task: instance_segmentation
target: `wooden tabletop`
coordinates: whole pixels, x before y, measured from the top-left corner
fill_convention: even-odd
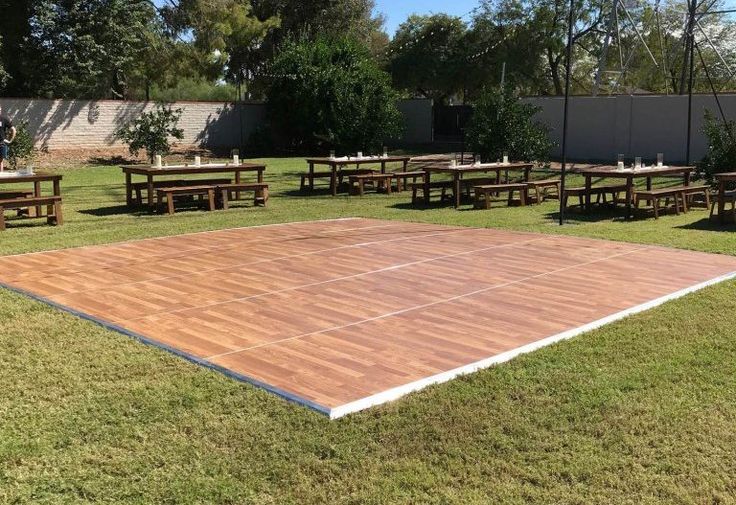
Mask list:
[[[731,181],[736,180],[736,172],[725,172],[721,173],[718,173],[714,174],[714,178],[725,181]]]
[[[674,166],[652,167],[634,170],[632,169],[619,170],[616,166],[601,166],[585,169],[581,169],[578,173],[584,176],[621,178],[638,177],[651,177],[673,175],[682,174],[691,172],[696,168],[693,166]]]
[[[352,157],[351,159],[322,157],[310,158],[306,159],[307,163],[316,164],[336,165],[345,164],[361,164],[387,162],[401,162],[408,161],[412,158],[408,156],[389,156],[385,157],[368,157],[360,158]]]
[[[33,174],[25,175],[18,174],[17,171],[11,176],[0,175],[0,184],[9,183],[37,182],[54,181],[58,181],[62,179],[62,175],[43,172],[37,172]]]
[[[466,165],[460,165],[452,166],[445,164],[428,165],[422,168],[426,171],[441,172],[447,172],[449,173],[458,172],[462,173],[467,172],[475,172],[495,170],[524,170],[533,168],[533,163],[528,163],[514,162],[506,164],[498,163],[486,163]]]
[[[128,173],[144,175],[159,175],[174,174],[178,175],[185,174],[196,174],[219,173],[226,171],[262,171],[266,169],[266,166],[262,164],[242,163],[237,165],[221,163],[222,164],[204,164],[199,166],[191,165],[180,165],[157,167],[149,165],[125,165],[121,167],[124,173]]]

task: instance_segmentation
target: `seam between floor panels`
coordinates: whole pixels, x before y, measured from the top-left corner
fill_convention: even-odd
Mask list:
[[[509,286],[519,284],[531,280],[589,265],[631,254],[651,249],[651,247],[646,246],[640,248],[585,262],[514,280],[490,286],[444,299],[415,306],[343,325],[337,326],[293,336],[275,341],[256,345],[235,350],[206,357],[205,360],[211,360],[239,353],[253,350],[303,338],[307,337],[336,331],[374,321],[388,318],[409,312],[426,308],[446,303]]]

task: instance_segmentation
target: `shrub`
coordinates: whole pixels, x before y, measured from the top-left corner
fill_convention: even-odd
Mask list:
[[[539,108],[519,100],[511,91],[496,89],[484,89],[476,104],[466,132],[466,141],[470,149],[481,155],[484,160],[493,161],[501,158],[504,153],[508,153],[510,159],[530,161],[547,162],[554,144],[549,137],[549,128],[533,119]]]
[[[23,122],[16,126],[16,135],[14,141],[9,147],[9,164],[16,169],[17,169],[20,162],[30,163],[36,155],[36,150],[34,146],[34,141],[33,137],[29,131],[27,122]]]
[[[709,183],[713,183],[713,174],[720,172],[728,172],[733,170],[736,165],[736,142],[733,141],[736,136],[736,122],[730,121],[725,124],[720,120],[715,117],[711,111],[706,110],[703,131],[709,142],[709,150],[707,155],[703,159],[698,166],[698,171],[700,176],[706,179]]]
[[[123,126],[116,131],[115,136],[128,145],[131,154],[137,156],[141,150],[145,150],[148,157],[152,163],[156,154],[163,155],[169,154],[174,144],[170,142],[171,137],[180,141],[183,137],[183,130],[177,127],[180,118],[182,113],[182,109],[174,109],[163,103],[158,103],[153,110],[143,113],[137,118]]]
[[[365,47],[349,39],[323,39],[287,44],[276,58],[270,72],[271,76],[267,94],[268,117],[275,136],[285,143],[287,148],[303,152],[323,152],[330,149],[346,152],[378,150],[387,138],[397,138],[400,133],[401,118],[397,107],[398,95],[391,87],[390,76],[379,68]]]

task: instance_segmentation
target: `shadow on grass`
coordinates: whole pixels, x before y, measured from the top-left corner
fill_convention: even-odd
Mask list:
[[[677,226],[677,228],[687,230],[711,231],[714,232],[729,232],[731,233],[736,232],[736,224],[733,222],[728,222],[721,224],[714,215],[714,219],[704,218],[688,224]]]
[[[139,207],[131,208],[124,204],[118,205],[88,209],[83,209],[78,211],[79,213],[96,217],[105,217],[121,215],[138,216],[151,215],[147,208]]]
[[[591,212],[585,212],[578,209],[566,209],[564,216],[565,221],[581,223],[592,223],[606,221],[626,221],[625,216],[625,210],[609,206],[607,207],[597,207]],[[642,209],[635,211],[632,221],[648,217],[645,213],[647,209]],[[560,214],[559,210],[550,212],[545,215],[548,219],[559,220]]]
[[[116,156],[105,157],[97,156],[89,158],[88,163],[95,165],[108,166],[130,165],[136,163],[136,160],[129,159],[123,156],[115,155]]]

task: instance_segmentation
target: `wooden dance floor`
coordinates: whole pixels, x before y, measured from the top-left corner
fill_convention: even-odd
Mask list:
[[[325,413],[334,418],[397,398],[407,393],[497,363],[736,275],[736,258],[659,247],[571,237],[365,219],[345,219],[224,230],[0,258],[0,285],[22,292]]]

